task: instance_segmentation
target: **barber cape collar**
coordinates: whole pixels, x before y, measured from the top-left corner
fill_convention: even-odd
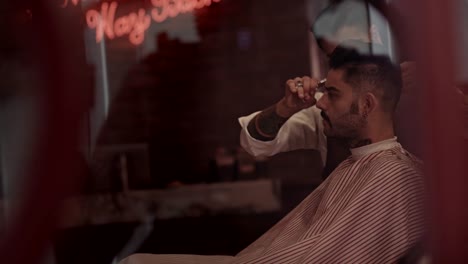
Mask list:
[[[401,145],[397,142],[397,137],[394,137],[389,139],[381,141],[368,145],[356,148],[349,149],[351,150],[353,160],[354,159],[358,159],[364,156],[377,152],[390,149]]]

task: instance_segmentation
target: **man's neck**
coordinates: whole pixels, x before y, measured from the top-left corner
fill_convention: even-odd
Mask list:
[[[395,137],[395,133],[394,134],[393,130],[386,130],[389,132],[376,135],[362,136],[364,137],[354,139],[350,139],[348,142],[348,146],[350,149],[355,148],[356,148],[368,145],[382,141],[393,138]]]
[[[373,127],[372,125],[367,127],[366,131],[363,131],[362,135],[358,138],[348,140],[348,147],[352,149],[352,148],[356,148],[368,145],[389,139],[394,138],[395,136],[393,124],[390,122],[373,122]]]
[[[386,150],[400,146],[398,142],[396,137],[376,142],[372,144],[359,147],[350,149],[352,159],[358,159],[362,157],[373,153],[378,152],[385,150]]]
[[[349,148],[356,148],[372,144],[373,143],[375,143],[369,138],[363,138],[365,139],[360,139],[350,140],[348,143]]]

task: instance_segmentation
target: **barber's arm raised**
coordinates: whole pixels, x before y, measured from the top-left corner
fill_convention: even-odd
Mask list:
[[[305,76],[288,80],[285,85],[285,95],[278,102],[262,111],[254,113],[248,116],[239,118],[239,121],[242,127],[241,134],[241,145],[250,153],[255,156],[270,156],[282,152],[298,149],[318,149],[324,158],[326,151],[326,140],[322,133],[319,111],[315,106],[316,101],[314,95],[318,80]]]

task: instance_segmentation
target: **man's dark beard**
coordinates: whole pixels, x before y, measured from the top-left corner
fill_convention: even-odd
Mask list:
[[[359,114],[359,107],[356,101],[354,100],[351,105],[350,108],[350,114],[354,114],[355,115]]]
[[[349,130],[348,132],[344,132],[340,134],[331,135],[327,135],[327,137],[332,138],[336,141],[341,142],[349,148],[354,148],[364,146],[372,143],[371,139],[365,138],[361,138],[357,131],[353,131]],[[342,117],[346,115],[353,116],[359,116],[358,121],[354,124],[356,128],[361,127],[365,125],[367,120],[364,119],[359,113],[359,109],[358,105],[355,100],[351,105],[348,114],[344,114]],[[332,122],[328,116],[324,111],[321,111],[321,116],[330,126],[330,128],[333,128]],[[340,125],[334,127],[336,131],[335,133],[340,131]]]
[[[354,115],[358,115],[359,113],[359,108],[356,101],[353,101],[350,107],[349,113]],[[332,124],[329,117],[328,116],[324,111],[321,111],[321,116],[332,128]]]
[[[371,144],[372,144],[372,140],[368,138],[359,139],[355,138],[356,139],[348,139],[348,146],[351,148],[356,148]],[[359,108],[356,102],[354,101],[350,107],[350,114],[357,115],[359,115]],[[363,125],[368,121],[364,119],[361,120],[364,122]]]

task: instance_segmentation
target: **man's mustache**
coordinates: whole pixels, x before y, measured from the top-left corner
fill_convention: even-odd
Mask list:
[[[323,111],[321,111],[321,113],[320,113],[322,118],[327,122],[328,122],[331,127],[331,122],[327,114]]]

